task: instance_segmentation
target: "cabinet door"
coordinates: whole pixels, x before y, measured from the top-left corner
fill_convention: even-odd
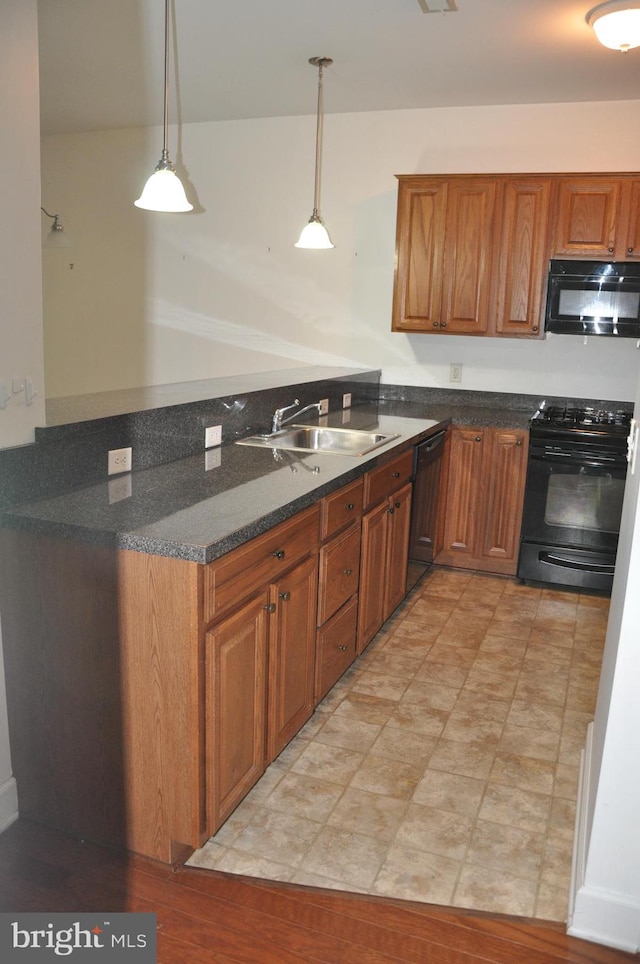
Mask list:
[[[489,317],[494,220],[497,189],[497,178],[464,178],[451,180],[448,187],[446,235],[443,276],[443,304],[440,321],[440,330],[446,333],[484,334],[488,329]]]
[[[301,564],[271,587],[271,602],[276,608],[271,617],[269,648],[269,664],[267,746],[268,762],[273,760],[312,714],[314,705],[314,691],[317,589],[318,585],[318,570],[316,558],[312,557]]]
[[[207,821],[210,834],[216,831],[265,770],[266,672],[269,597],[266,592],[252,599],[234,614],[206,633],[205,665],[207,810]]]
[[[543,329],[542,311],[547,267],[548,234],[552,183],[550,178],[514,179],[508,178],[505,183],[499,258],[497,275],[498,281],[496,319],[496,332],[503,335],[539,335]]]
[[[443,549],[435,561],[447,565],[468,567],[475,554],[476,531],[478,519],[480,484],[482,465],[484,429],[454,427],[451,431],[450,444],[450,457],[443,540]]]
[[[586,177],[582,178],[560,178],[557,223],[554,251],[556,256],[570,256],[591,259],[609,260],[614,256],[616,249],[616,232],[622,182],[619,178]]]
[[[411,497],[412,487],[409,483],[390,498],[388,508],[387,540],[385,561],[386,575],[385,585],[384,618],[388,617],[405,598],[411,509]]]
[[[385,559],[388,512],[388,501],[384,501],[364,516],[362,522],[362,538],[358,622],[358,653],[362,652],[381,627],[385,618],[384,610],[385,590]]]
[[[479,535],[478,553],[483,559],[492,561],[492,570],[515,575],[517,563],[526,471],[528,432],[515,430],[492,429],[487,431],[484,445],[482,479],[484,498],[479,517],[482,521],[482,529]]]
[[[442,294],[442,273],[447,189],[446,180],[418,178],[400,181],[398,197],[396,250],[396,266],[392,320],[392,331],[435,331],[439,329]]]
[[[637,260],[640,256],[640,180],[633,179],[625,186],[626,192],[623,196],[622,209],[627,212],[623,249],[618,253],[621,260]]]

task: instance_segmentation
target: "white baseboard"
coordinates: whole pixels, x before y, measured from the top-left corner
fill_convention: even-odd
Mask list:
[[[17,785],[15,779],[12,777],[0,786],[0,833],[9,827],[18,817],[18,806]]]
[[[585,885],[585,875],[587,855],[588,805],[590,784],[592,774],[593,722],[588,726],[585,750],[581,756],[570,888],[567,933],[571,936],[613,947],[636,954],[640,944],[640,904],[621,895]]]

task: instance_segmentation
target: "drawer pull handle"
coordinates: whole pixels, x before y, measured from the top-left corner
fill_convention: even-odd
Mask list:
[[[341,645],[337,648],[341,651],[346,652],[348,648],[346,645]]]
[[[346,504],[346,509],[348,510],[352,510],[355,508],[355,504],[353,503],[350,503]]]
[[[267,613],[271,614],[275,613],[276,609],[277,608],[275,603],[269,603],[264,606],[264,610],[265,609]]]
[[[352,574],[352,570],[351,568],[347,568],[343,570],[343,572],[346,576],[350,576]]]
[[[290,600],[291,596],[291,595],[290,591],[286,591],[279,593],[279,598],[286,602]]]
[[[278,559],[284,559],[285,555],[285,550],[280,549],[282,550],[277,550],[273,552],[273,556]]]

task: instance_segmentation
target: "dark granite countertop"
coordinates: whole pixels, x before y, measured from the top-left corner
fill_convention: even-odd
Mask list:
[[[3,515],[4,526],[203,563],[209,562],[263,532],[399,452],[447,426],[449,415],[440,416],[380,414],[377,407],[360,406],[350,412],[350,427],[371,428],[400,436],[384,447],[359,458],[326,454],[308,454],[242,446],[232,443],[198,454],[9,509]],[[342,425],[342,412],[330,417],[332,424]]]

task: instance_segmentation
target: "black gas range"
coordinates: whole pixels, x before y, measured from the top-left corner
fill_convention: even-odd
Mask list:
[[[627,410],[563,405],[547,405],[543,403],[530,422],[530,444],[518,574],[521,579],[558,585],[605,591],[610,591],[613,579],[627,466],[627,442],[632,414]]]

